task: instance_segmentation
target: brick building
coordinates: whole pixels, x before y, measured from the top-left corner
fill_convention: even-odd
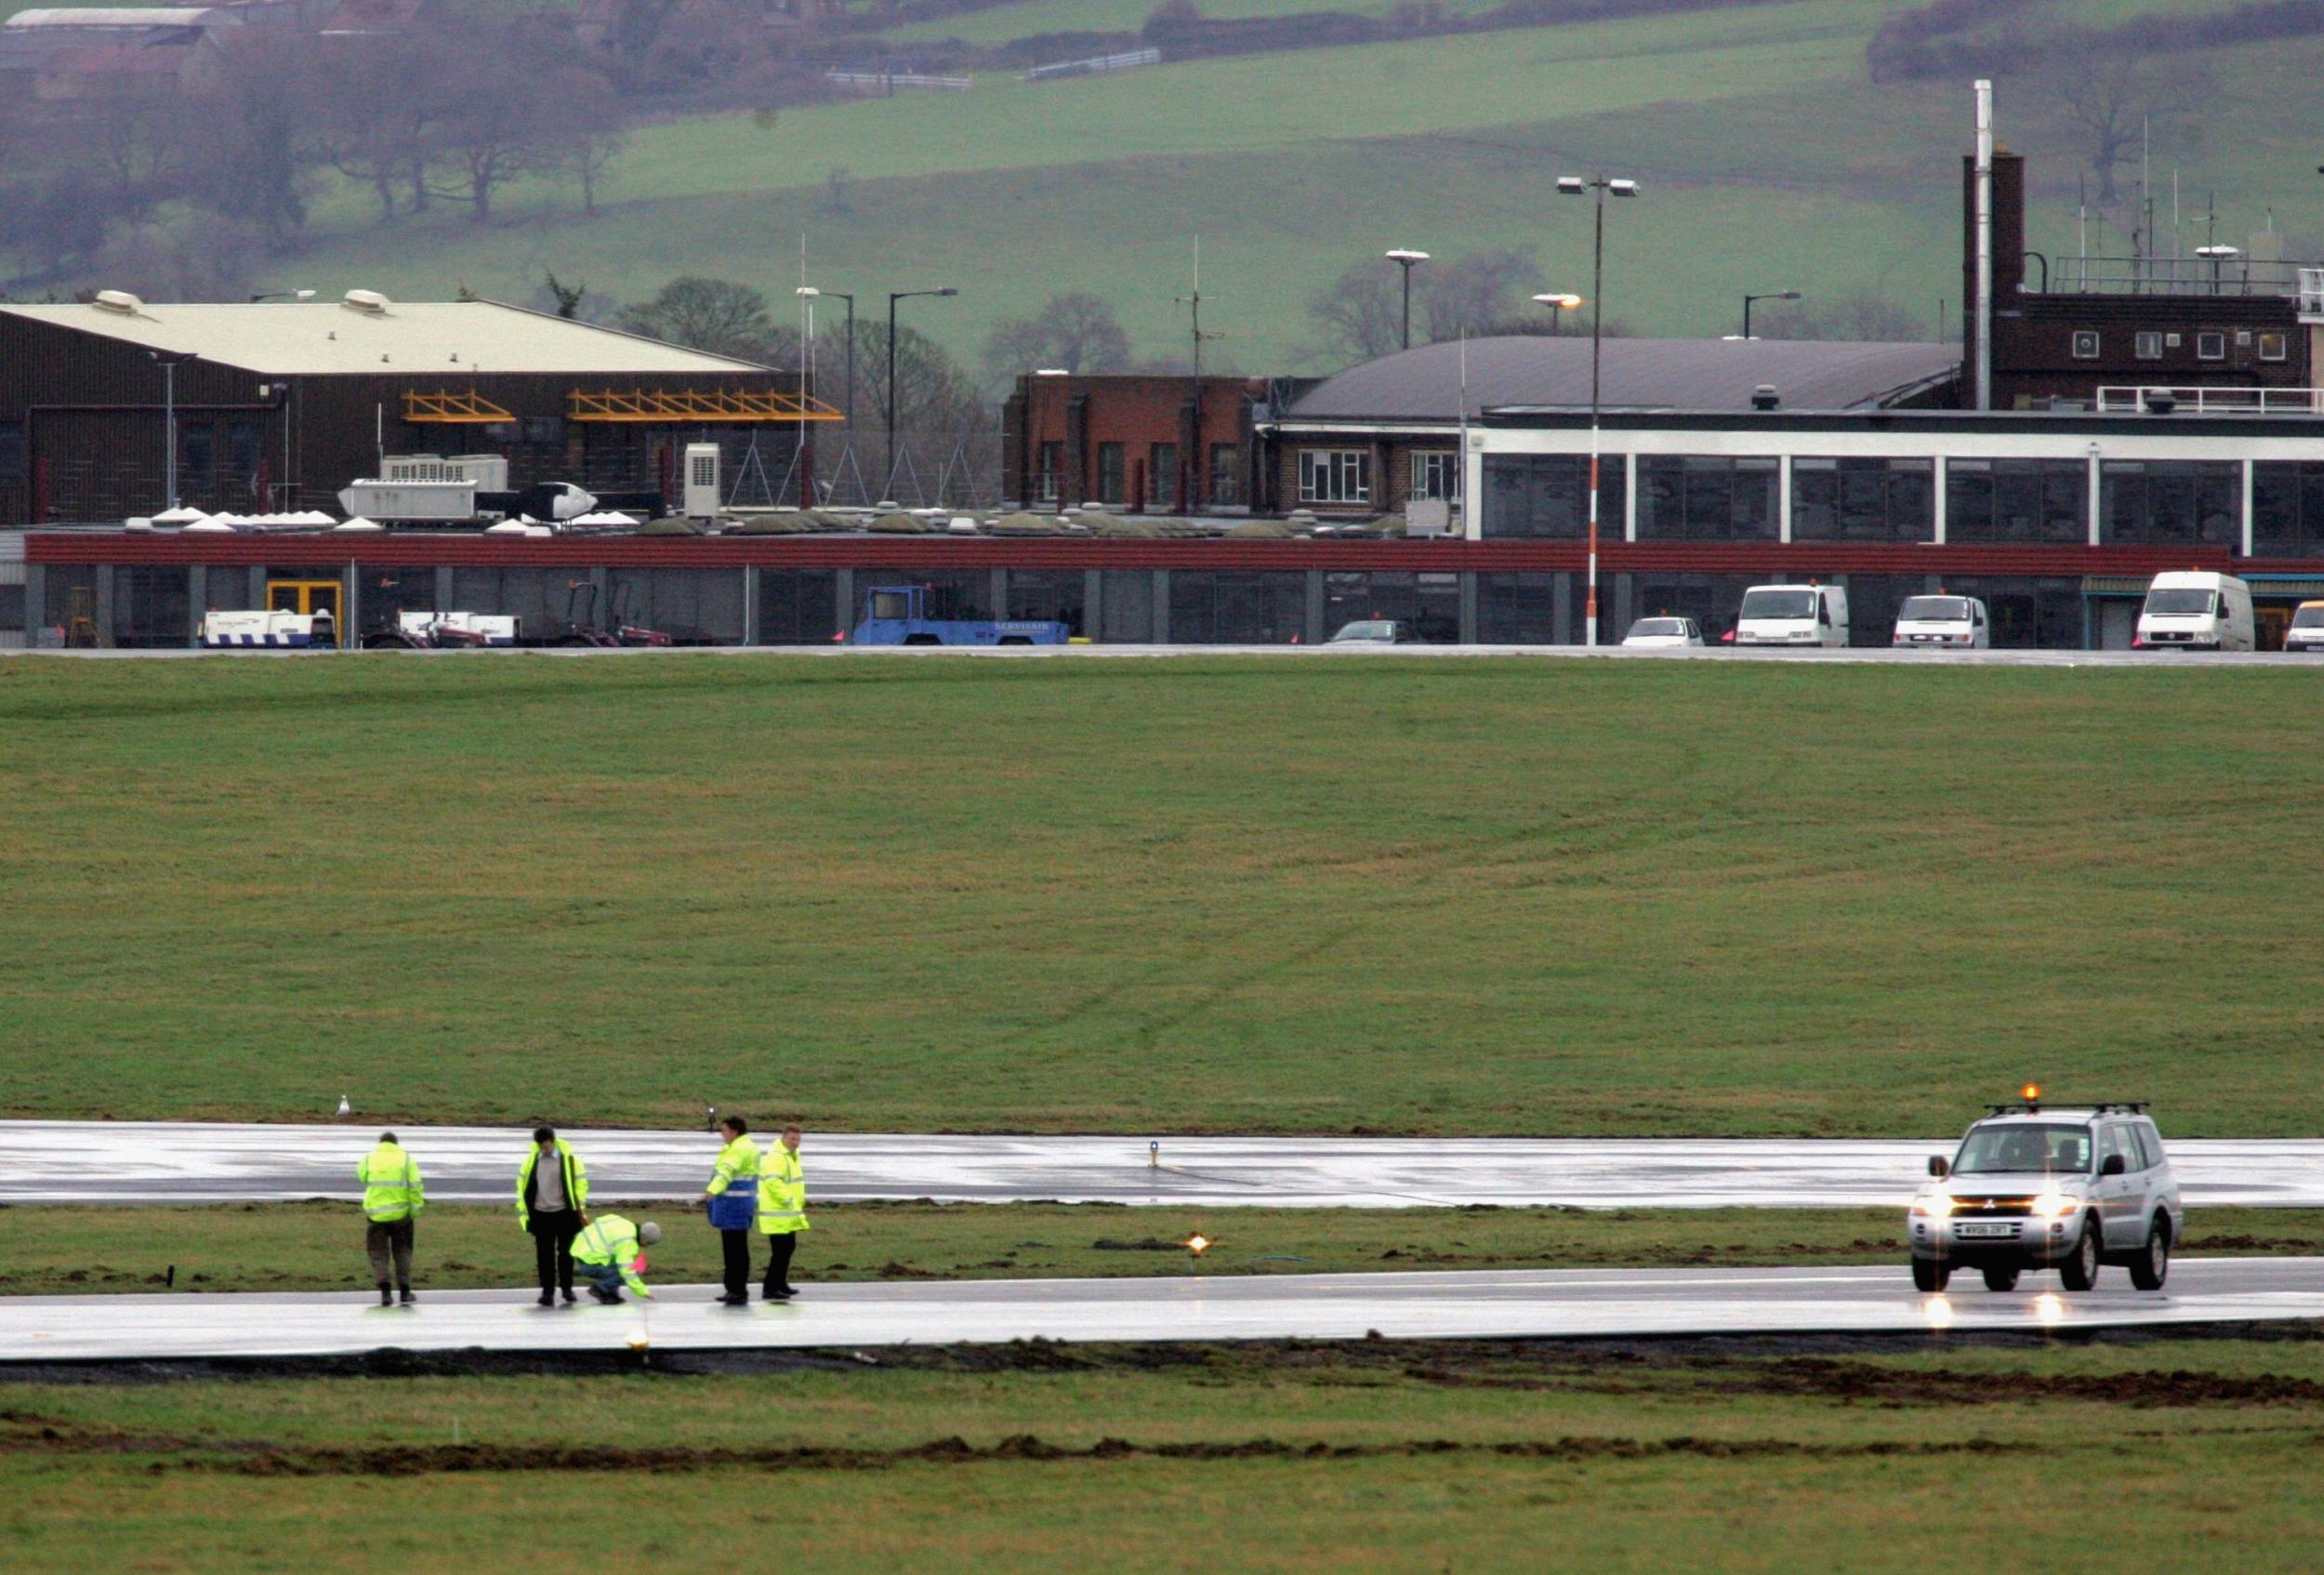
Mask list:
[[[1264,381],[1239,377],[1138,375],[1084,376],[1037,372],[1020,376],[1003,408],[1003,496],[1033,508],[1063,508],[1089,502],[1154,513],[1242,512],[1253,509],[1252,479],[1257,472],[1252,450],[1254,407],[1267,396]]]

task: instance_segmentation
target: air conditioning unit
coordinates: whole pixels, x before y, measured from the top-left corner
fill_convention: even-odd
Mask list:
[[[478,454],[458,456],[412,455],[384,457],[380,481],[419,483],[472,483],[480,492],[508,492],[508,457],[495,454]]]
[[[682,512],[686,518],[700,520],[715,519],[720,511],[720,448],[717,443],[699,443],[686,444],[683,454],[683,487]]]

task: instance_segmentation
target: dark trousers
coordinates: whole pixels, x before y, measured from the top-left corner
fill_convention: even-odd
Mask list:
[[[797,1232],[772,1233],[768,1238],[771,1255],[762,1290],[765,1294],[789,1290],[789,1268],[796,1244]]]
[[[390,1222],[371,1222],[367,1224],[365,1245],[376,1284],[384,1287],[390,1283],[390,1259],[393,1266],[395,1283],[399,1288],[409,1289],[411,1283],[414,1234],[414,1220],[408,1215],[402,1219]]]
[[[568,1210],[552,1212],[532,1212],[526,1226],[535,1240],[537,1282],[544,1292],[561,1290],[569,1295],[574,1291],[574,1269],[571,1254],[572,1244],[581,1228],[578,1211]]]
[[[746,1229],[720,1230],[723,1257],[723,1277],[725,1292],[731,1296],[746,1296],[751,1275],[750,1230]]]

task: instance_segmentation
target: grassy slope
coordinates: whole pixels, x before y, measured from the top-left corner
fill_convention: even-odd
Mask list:
[[[1074,1277],[1485,1269],[1895,1263],[1900,1261],[1898,1208],[1695,1211],[1161,1209],[1130,1211],[1101,1205],[818,1204],[794,1271],[799,1280]],[[190,1291],[364,1290],[371,1283],[355,1211],[344,1203],[148,1208],[15,1207],[0,1215],[8,1248],[0,1258],[0,1295],[161,1290],[173,1265],[176,1290]],[[418,1282],[433,1290],[531,1284],[533,1250],[508,1209],[435,1204],[425,1211],[418,1238]],[[2178,1250],[2196,1255],[2310,1254],[2324,1251],[2324,1210],[2204,1209]],[[696,1214],[667,1202],[625,1208],[633,1218],[658,1217],[670,1230],[651,1255],[655,1284],[713,1284],[720,1275],[717,1238]],[[1213,1242],[1198,1262],[1172,1243],[1199,1229]]]
[[[1280,1354],[1055,1351],[1052,1370],[999,1376],[972,1363],[759,1376],[268,1381],[124,1386],[0,1385],[0,1527],[23,1568],[224,1572],[489,1567],[528,1572],[604,1559],[613,1523],[623,1559],[639,1566],[748,1554],[835,1571],[921,1568],[1320,1571],[1519,1568],[1921,1571],[1937,1546],[1951,1568],[2001,1570],[2107,1568],[2123,1556],[2126,1502],[2135,1504],[2138,1559],[2148,1568],[2306,1571],[2324,1525],[2311,1458],[2324,1361],[2317,1344],[2194,1343],[1829,1360],[1700,1358],[1675,1364],[1512,1347],[1326,1346]],[[2060,1480],[2035,1529],[1963,1541],[1961,1508]]]
[[[700,655],[614,664],[509,659],[0,666],[12,834],[0,851],[9,1068],[0,1105],[7,1115],[313,1118],[350,1091],[366,1112],[401,1118],[693,1121],[706,1102],[830,1128],[1933,1133],[2028,1075],[2074,1093],[2155,1098],[2172,1134],[2292,1133],[2324,1129],[2324,1093],[2302,1071],[2324,1011],[2307,986],[2318,940],[2316,736],[2324,695],[2293,672],[1623,666],[1552,660],[1433,662],[880,663]]]
[[[1348,264],[1400,239],[1448,255],[1488,245],[1533,245],[1557,285],[1585,281],[1587,209],[1555,205],[1548,181],[1562,167],[1623,168],[1653,183],[1610,237],[1612,313],[1657,333],[1728,332],[1740,291],[1791,285],[1824,297],[1869,283],[1934,319],[1938,297],[1959,309],[1954,153],[1966,114],[1951,84],[1873,88],[1862,79],[1861,45],[1890,7],[1793,0],[1750,10],[1175,65],[1116,78],[1034,86],[989,77],[973,92],[785,111],[769,129],[738,116],[641,130],[610,184],[614,205],[587,221],[564,193],[512,192],[506,222],[482,231],[456,218],[375,232],[353,191],[321,205],[327,236],[281,274],[301,285],[370,283],[416,298],[469,286],[523,298],[546,266],[620,297],[642,295],[677,271],[713,271],[787,291],[798,234],[810,233],[820,276],[872,292],[942,279],[963,286],[959,301],[919,305],[916,322],[968,353],[992,324],[1061,288],[1090,288],[1115,301],[1142,352],[1177,350],[1190,237],[1199,232],[1226,352],[1253,371],[1294,364],[1309,341],[1303,303]],[[2234,89],[2182,174],[2186,192],[2220,192],[2225,235],[2239,239],[2271,203],[2289,218],[2307,210],[2310,160],[2275,104],[2297,100],[2324,65],[2324,43],[2305,41],[2215,56],[2218,78]],[[2072,248],[2072,155],[2029,88],[2007,87],[2002,109],[2012,142],[2036,157],[2035,246]],[[848,212],[833,212],[823,181],[836,165],[856,177]],[[2093,20],[2112,20],[2134,0],[2085,0]],[[1013,7],[962,20],[1007,27]]]

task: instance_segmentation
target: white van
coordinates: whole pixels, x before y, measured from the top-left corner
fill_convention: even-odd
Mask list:
[[[2159,574],[2151,584],[2135,626],[2134,648],[2251,651],[2254,647],[2252,605],[2248,583],[2235,576],[2211,572],[2193,571]]]
[[[1744,593],[1733,642],[1738,646],[1806,646],[1844,647],[1849,644],[1849,614],[1845,589],[1837,586],[1808,584],[1751,586]]]
[[[1987,605],[1979,599],[1944,594],[1908,596],[1900,605],[1891,642],[1896,648],[1924,647],[1988,648],[1991,641]]]

